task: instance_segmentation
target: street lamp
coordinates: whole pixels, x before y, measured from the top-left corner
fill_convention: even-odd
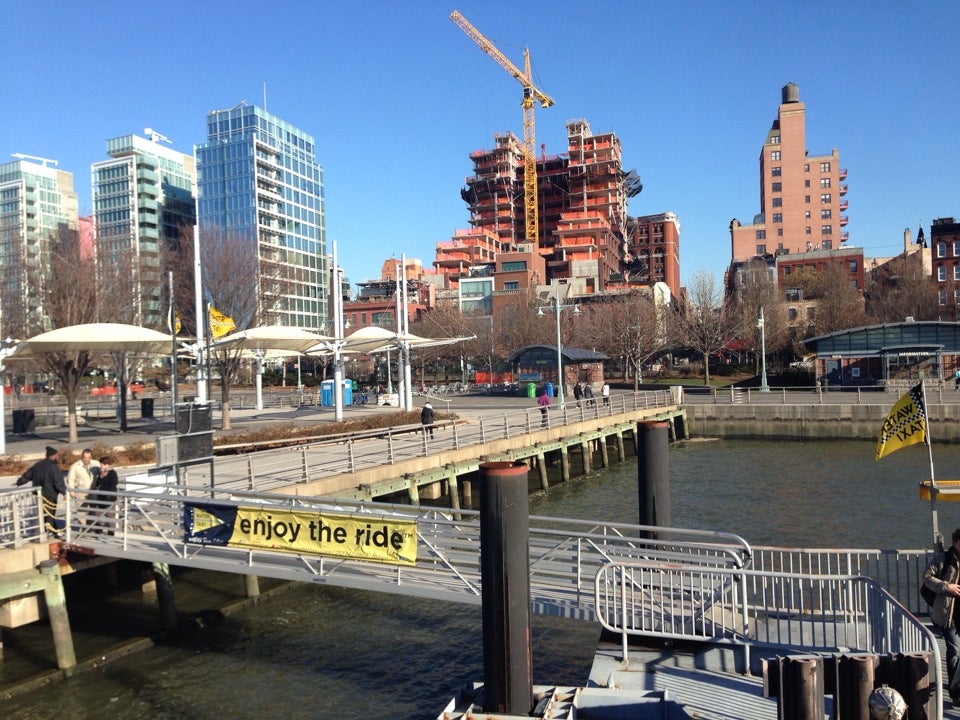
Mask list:
[[[564,390],[564,381],[562,367],[562,355],[561,332],[560,320],[561,311],[572,307],[574,314],[579,314],[580,310],[578,304],[561,304],[559,294],[552,296],[553,304],[553,308],[556,318],[557,361],[558,395],[559,405],[561,409],[565,409]],[[537,314],[540,316],[544,315],[543,307],[539,307]]]
[[[768,393],[770,390],[767,381],[765,361],[765,326],[763,309],[761,306],[757,326],[761,332],[761,382],[759,391],[763,393]]]
[[[6,454],[6,436],[5,413],[5,386],[3,378],[4,370],[4,359],[13,352],[18,341],[8,337],[3,342],[4,347],[0,347],[0,455]]]

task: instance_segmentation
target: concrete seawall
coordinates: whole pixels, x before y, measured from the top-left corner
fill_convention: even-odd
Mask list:
[[[781,405],[773,404],[741,405],[684,403],[687,425],[690,437],[712,437],[730,439],[771,439],[778,440],[851,439],[876,440],[889,407],[878,405],[833,404],[827,405]],[[960,405],[933,405],[928,408],[931,435],[938,442],[960,442]]]

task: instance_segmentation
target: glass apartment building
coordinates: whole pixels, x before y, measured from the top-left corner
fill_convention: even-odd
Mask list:
[[[227,243],[252,243],[257,247],[257,272],[250,282],[258,300],[256,325],[277,324],[323,330],[328,318],[328,263],[326,247],[322,171],[317,161],[314,137],[259,107],[242,103],[228,110],[210,111],[207,118],[207,142],[197,148],[198,172],[198,209],[201,246],[218,238]]]
[[[2,317],[0,336],[23,339],[53,328],[43,302],[50,279],[50,257],[52,247],[59,241],[76,239],[78,227],[78,198],[73,189],[73,174],[56,169],[56,161],[22,156],[18,160],[0,164],[0,269],[0,310]]]
[[[160,144],[167,138],[151,131],[151,138],[127,135],[107,140],[107,152],[111,159],[91,165],[94,211],[95,253],[99,284],[130,295],[129,316],[115,320],[163,330],[166,324],[164,252],[178,248],[181,242],[192,242],[192,231],[196,221],[195,200],[195,158]]]

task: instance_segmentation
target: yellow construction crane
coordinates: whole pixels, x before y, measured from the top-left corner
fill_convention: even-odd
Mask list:
[[[546,109],[554,104],[554,100],[537,88],[533,83],[528,49],[524,48],[524,71],[518,68],[468,21],[455,9],[449,18],[486,53],[519,82],[523,88],[523,98],[521,103],[523,114],[525,156],[524,177],[524,191],[526,230],[526,241],[535,243],[539,243],[538,212],[538,190],[536,168],[536,150],[534,100],[538,101]]]

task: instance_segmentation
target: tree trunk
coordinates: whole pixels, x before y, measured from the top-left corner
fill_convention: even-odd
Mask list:
[[[230,414],[229,385],[224,382],[221,387],[221,430],[232,430]]]
[[[703,354],[704,368],[704,384],[709,385],[710,378],[709,371],[709,356],[708,352]]]

